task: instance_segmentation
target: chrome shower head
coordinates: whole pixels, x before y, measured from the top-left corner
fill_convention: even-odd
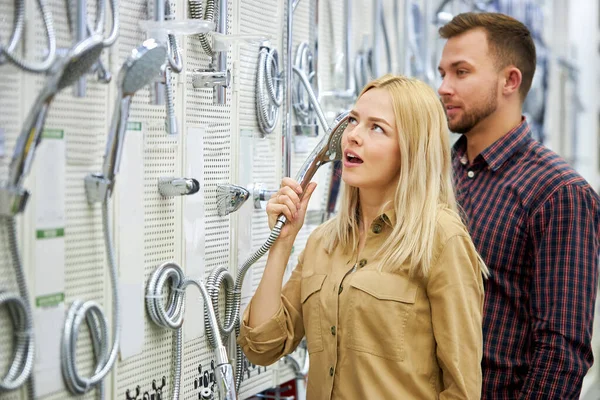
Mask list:
[[[219,184],[217,187],[217,214],[222,217],[238,210],[250,196],[250,192],[246,189],[240,186],[232,184]]]
[[[348,124],[348,120],[349,112],[343,112],[337,116],[331,127],[307,158],[297,174],[296,179],[304,189],[305,189],[318,168],[326,163],[342,159],[342,154],[341,141],[343,133]]]
[[[35,151],[41,140],[41,135],[45,122],[48,109],[55,95],[61,90],[69,86],[90,69],[99,57],[102,50],[102,37],[98,35],[93,35],[76,44],[64,57],[58,57],[48,72],[48,80],[36,99],[26,119],[16,144],[10,166],[8,184],[14,187],[20,187],[23,179],[28,173],[33,161]]]
[[[103,49],[103,39],[101,35],[93,35],[81,41],[71,48],[65,57],[60,59],[51,70],[53,73],[57,67],[61,72],[57,82],[57,92],[71,85],[88,71],[98,60]]]
[[[118,85],[123,96],[130,96],[157,78],[160,72],[161,67],[165,62],[167,49],[165,46],[158,43],[153,39],[148,39],[141,46],[133,50],[130,56],[120,70],[119,75]]]
[[[148,39],[140,46],[132,51],[120,70],[117,83],[119,95],[117,97],[106,147],[102,172],[103,178],[109,181],[109,191],[112,191],[115,176],[118,172],[131,100],[135,93],[158,77],[161,67],[165,63],[167,48],[153,39]]]

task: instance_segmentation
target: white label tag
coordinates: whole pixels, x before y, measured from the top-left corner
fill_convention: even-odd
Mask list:
[[[35,320],[34,329],[36,352],[34,372],[36,379],[37,395],[44,396],[63,389],[60,365],[60,344],[65,314],[64,294],[65,289],[65,206],[66,168],[66,146],[63,130],[47,129],[42,132],[42,140],[37,150],[35,167],[35,185],[34,189],[35,211],[34,278],[34,316]]]
[[[117,182],[115,194],[116,218],[114,225],[115,235],[118,246],[119,287],[122,298],[122,340],[120,346],[120,352],[122,360],[142,353],[144,341],[144,265],[144,238],[143,234],[144,224],[144,137],[141,122],[128,122]]]
[[[205,128],[189,128],[186,137],[186,163],[185,178],[193,178],[199,182],[200,188],[198,192],[184,197],[183,216],[185,252],[185,273],[188,277],[204,281],[205,265],[205,229],[203,166],[204,154],[203,140]],[[198,300],[200,296],[196,289],[186,291],[186,299],[187,303],[184,327],[184,342],[204,336],[204,311],[202,300]]]

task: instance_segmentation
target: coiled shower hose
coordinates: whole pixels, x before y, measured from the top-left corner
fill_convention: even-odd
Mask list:
[[[279,62],[277,50],[269,48],[267,45],[262,45],[259,52],[255,90],[255,102],[259,128],[264,135],[269,134],[274,130],[278,117],[280,107],[282,103],[283,93],[283,88],[279,66]]]
[[[99,305],[93,301],[82,302],[78,300],[73,303],[67,314],[61,346],[61,364],[64,380],[69,390],[74,394],[83,394],[99,384],[100,398],[104,398],[104,389],[103,380],[114,364],[117,356],[120,340],[120,307],[117,283],[117,270],[109,219],[108,194],[102,203],[103,223],[106,250],[112,287],[113,325],[112,333],[113,343],[109,354],[109,341],[107,321]],[[90,332],[96,357],[96,366],[93,376],[88,378],[80,376],[76,363],[76,347],[80,326],[85,317]]]
[[[173,398],[175,400],[179,399],[181,382],[182,358],[182,327],[185,310],[185,289],[190,285],[197,286],[204,300],[204,310],[206,331],[210,333],[215,332],[219,329],[214,311],[211,305],[211,298],[205,286],[197,280],[186,278],[182,270],[177,264],[169,262],[158,267],[149,279],[146,291],[146,306],[150,317],[154,323],[164,328],[176,331],[175,352],[175,364]],[[228,362],[225,350],[220,335],[211,335],[211,345],[220,351],[219,364]],[[170,279],[172,287],[167,297],[163,292],[163,288]]]
[[[284,221],[278,220],[266,242],[250,257],[246,260],[240,269],[235,280],[235,284],[232,285],[233,279],[231,275],[226,269],[222,267],[214,269],[207,280],[207,286],[211,299],[216,318],[219,323],[218,329],[222,336],[223,341],[227,339],[235,327],[236,335],[239,335],[240,319],[241,291],[242,285],[246,274],[250,267],[266,254],[278,238],[284,225]],[[242,379],[243,369],[243,363],[242,362],[244,355],[240,346],[236,344],[236,358],[235,377],[236,389],[239,391]],[[221,318],[219,314],[219,296],[220,288],[225,283],[226,301],[224,325],[221,325]],[[207,324],[206,329],[208,340],[212,345],[217,339],[215,336],[217,331],[211,328],[211,330]]]
[[[0,378],[0,392],[18,389],[27,380],[27,390],[29,398],[35,399],[35,386],[32,373],[34,361],[34,343],[32,313],[27,286],[18,248],[15,217],[3,217],[2,219],[7,229],[11,259],[15,272],[19,292],[19,296],[5,292],[0,292],[0,305],[6,304],[15,329],[15,346],[13,352],[13,360],[6,375]]]
[[[293,86],[292,99],[292,105],[297,119],[300,124],[307,125],[313,125],[316,123],[315,110],[312,104],[309,100],[309,96],[306,92],[302,83],[298,78]],[[307,42],[302,42],[297,49],[294,66],[297,69],[304,72],[309,82],[314,78],[315,73],[314,62],[314,58]]]

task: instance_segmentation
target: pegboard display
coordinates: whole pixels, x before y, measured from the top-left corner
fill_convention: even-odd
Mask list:
[[[254,94],[259,50],[256,42],[233,42],[228,53],[227,67],[232,73],[232,82],[226,93],[226,104],[213,104],[213,90],[193,88],[192,82],[194,70],[211,68],[211,57],[205,54],[197,36],[177,36],[185,70],[172,76],[175,110],[179,126],[178,135],[168,135],[165,128],[165,107],[151,104],[151,89],[147,86],[134,94],[128,122],[138,128],[127,131],[126,144],[140,143],[139,174],[135,183],[142,193],[130,193],[128,168],[121,168],[111,203],[111,215],[118,262],[131,250],[120,231],[128,216],[122,200],[134,194],[140,198],[135,210],[143,213],[143,221],[126,231],[132,233],[131,242],[140,242],[138,258],[141,267],[134,279],[144,288],[150,275],[164,262],[175,261],[186,271],[202,271],[205,279],[217,266],[227,266],[233,275],[244,260],[238,252],[240,223],[250,224],[250,251],[262,246],[270,233],[264,209],[250,211],[246,220],[234,215],[222,217],[217,212],[217,184],[238,183],[245,167],[239,160],[251,160],[251,181],[270,189],[279,187],[282,176],[282,130],[286,110],[281,108],[274,133],[261,137],[257,123]],[[83,98],[74,98],[72,88],[68,88],[55,97],[46,122],[46,129],[64,132],[65,151],[64,166],[64,253],[64,313],[74,300],[94,300],[101,306],[111,328],[112,314],[110,282],[104,244],[100,204],[87,205],[83,181],[86,175],[101,171],[103,154],[117,93],[116,85],[120,66],[147,37],[138,23],[149,18],[147,0],[119,1],[120,26],[118,39],[114,46],[103,51],[102,60],[114,77],[110,84],[101,83],[91,74],[87,74],[87,95]],[[140,396],[162,393],[162,398],[170,398],[173,390],[174,355],[173,332],[156,326],[148,317],[145,308],[139,328],[142,342],[135,354],[121,355],[105,380],[106,398],[125,399],[127,390],[133,395],[140,386]],[[345,31],[342,17],[343,0],[300,0],[294,14],[292,62],[299,44],[306,41],[315,53],[319,91],[342,89],[337,75]],[[25,117],[35,97],[46,81],[43,74],[30,74],[4,63],[0,68],[0,179],[5,180],[12,151]],[[285,2],[273,0],[228,0],[228,33],[264,37],[279,52],[279,70],[285,75]],[[158,191],[157,179],[170,176],[196,178],[201,184],[202,206],[202,265],[186,265],[186,238],[185,219],[192,207],[185,197],[162,197]],[[181,398],[197,400],[202,389],[211,385],[215,357],[204,335],[186,338],[183,348]],[[19,218],[21,251],[31,292],[35,286],[36,247],[36,205],[43,203],[47,194],[35,192],[36,162],[34,167],[25,185],[32,193],[26,212]],[[244,378],[238,397],[242,399],[294,378],[289,362],[279,362],[269,367],[259,367],[244,360]],[[328,166],[317,177],[320,189],[313,197],[311,210],[295,244],[289,267],[291,271],[311,232],[320,223],[327,193]],[[27,22],[25,36],[28,58],[41,59],[47,44],[35,0],[26,0]],[[71,48],[73,40],[68,24],[64,0],[49,0],[59,48]],[[94,362],[91,342],[85,326],[80,331],[76,352],[77,365],[83,375],[91,375]],[[352,48],[354,52],[362,35],[368,35],[370,24],[368,2],[354,2]],[[6,233],[2,227],[0,236],[0,290],[17,290],[6,244]],[[12,328],[5,309],[0,308],[0,372],[6,370],[8,357],[12,350]],[[291,175],[295,174],[323,133],[319,127],[320,136],[293,140]],[[44,399],[97,398],[97,389],[82,396],[72,396],[61,380],[56,390],[38,397]],[[247,276],[252,294],[259,283],[266,260],[265,256],[252,267]],[[188,314],[200,319],[203,304],[194,288],[188,305]],[[177,19],[189,18],[188,1],[170,0]],[[11,21],[14,11],[13,1],[0,0],[0,21]],[[26,399],[25,391],[0,394],[0,400]],[[10,23],[0,25],[0,38],[5,41],[10,34]],[[88,18],[94,21],[96,0],[88,0]],[[192,165],[201,165],[201,172],[194,176],[186,176]],[[242,135],[249,135],[252,148],[242,147]],[[118,263],[119,276],[127,275],[129,266]],[[291,355],[301,362],[305,354],[300,348]],[[331,110],[326,109],[329,121],[333,120]],[[297,122],[292,110],[292,126]],[[107,19],[112,15],[108,6]]]
[[[9,95],[0,95],[0,181],[6,178],[8,174],[8,167],[12,154],[12,150],[21,128],[21,117],[23,98],[23,90],[21,90],[22,74],[15,66],[2,66],[3,77],[0,81],[0,93]],[[13,266],[11,262],[10,251],[8,243],[8,234],[4,225],[0,221],[0,277],[0,291],[18,294],[18,289]],[[6,307],[0,307],[0,375],[4,375],[5,371],[8,371],[9,365],[13,357],[13,336],[14,330]],[[14,9],[13,3],[0,5],[0,14],[13,15]],[[0,24],[0,37],[4,39],[9,37],[11,26],[7,24]],[[20,391],[0,395],[3,400],[18,400],[21,395]]]

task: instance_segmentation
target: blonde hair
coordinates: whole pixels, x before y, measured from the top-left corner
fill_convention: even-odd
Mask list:
[[[445,208],[456,214],[460,221],[452,180],[451,151],[446,115],[438,97],[432,88],[418,80],[398,75],[386,75],[367,84],[359,96],[374,88],[385,89],[391,96],[395,116],[400,153],[400,175],[393,201],[397,221],[392,232],[377,253],[382,256],[382,264],[399,266],[408,261],[411,275],[428,276],[432,261],[435,229],[439,212]],[[338,215],[323,226],[326,250],[330,252],[338,246],[348,249],[358,247],[359,231],[359,189],[342,183],[341,205]]]

